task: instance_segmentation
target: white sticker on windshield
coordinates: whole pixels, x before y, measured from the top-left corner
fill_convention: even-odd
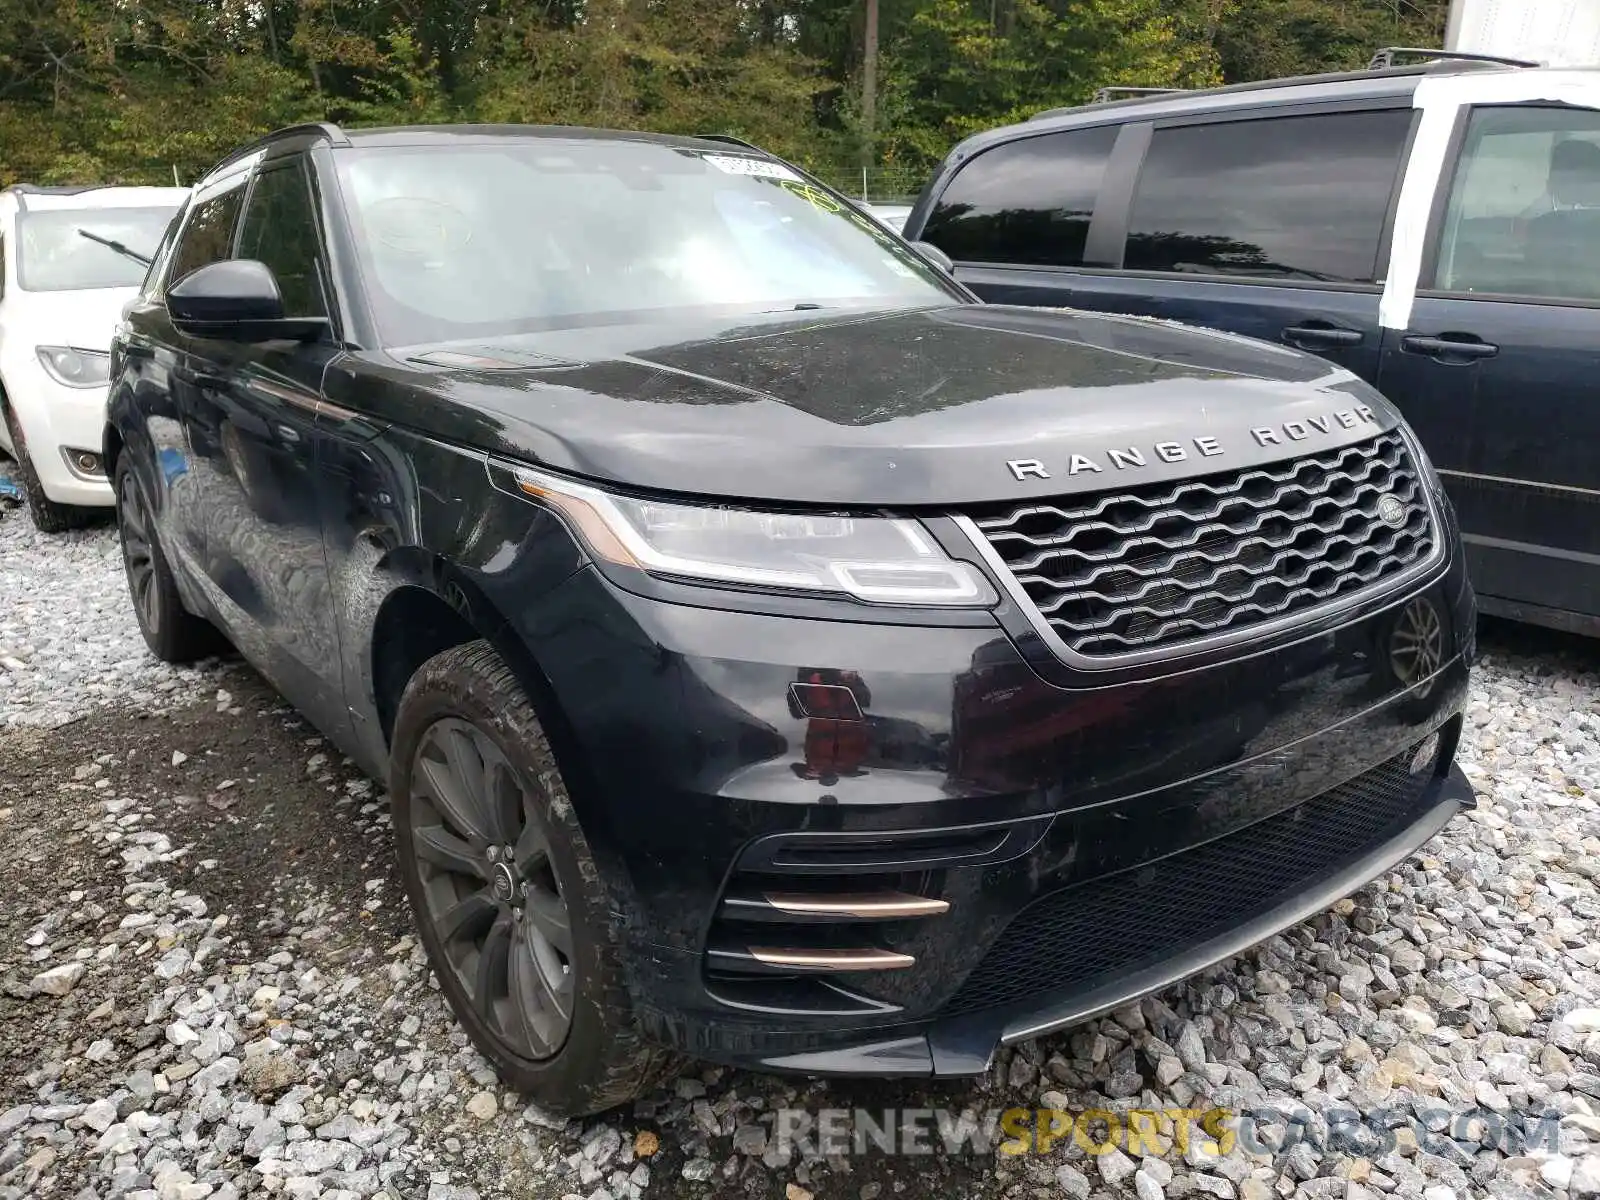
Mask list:
[[[701,157],[710,165],[728,174],[796,181],[800,178],[797,173],[783,164],[763,159],[730,155],[706,154]]]

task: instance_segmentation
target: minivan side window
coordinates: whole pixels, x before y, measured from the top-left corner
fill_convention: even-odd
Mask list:
[[[241,184],[210,197],[194,206],[191,217],[185,226],[176,245],[167,279],[169,283],[176,283],[198,268],[230,257],[233,233],[243,197],[242,179]]]
[[[938,246],[957,262],[1082,266],[1085,241],[1106,165],[1120,127],[1108,125],[1023,138],[982,152],[958,171],[940,196],[924,225],[922,238]]]
[[[1378,252],[1414,114],[1410,108],[1338,112],[1176,126],[1156,129],[1136,186],[1124,259],[1129,270],[1373,284],[1378,276]]]
[[[1568,107],[1508,106],[1476,108],[1471,114],[1442,229],[1433,289],[1458,294],[1492,294],[1600,302],[1600,112]]]

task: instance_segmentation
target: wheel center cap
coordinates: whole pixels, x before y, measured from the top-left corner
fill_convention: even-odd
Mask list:
[[[510,866],[504,863],[494,865],[492,870],[490,882],[493,895],[499,902],[510,902],[516,894],[516,879]]]

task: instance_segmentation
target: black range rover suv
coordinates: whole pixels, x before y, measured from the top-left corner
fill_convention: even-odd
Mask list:
[[[998,1045],[1082,1020],[1233,954],[1391,869],[1473,798],[1454,762],[1475,616],[1452,515],[1436,476],[1394,410],[1355,376],[1295,350],[1145,321],[984,305],[870,217],[777,160],[719,141],[520,127],[355,131],[292,128],[234,155],[199,184],[116,339],[106,442],[132,595],[147,642],[168,661],[206,654],[223,634],[329,737],[390,787],[401,871],[426,945],[454,1012],[507,1081],[570,1113],[621,1103],[682,1054],[785,1071],[919,1075],[981,1073]]]

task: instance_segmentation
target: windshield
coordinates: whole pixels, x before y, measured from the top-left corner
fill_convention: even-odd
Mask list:
[[[582,142],[529,137],[481,145],[354,150],[336,156],[370,298],[385,342],[393,345],[651,319],[665,312],[756,312],[802,308],[895,308],[947,304],[960,297],[936,270],[866,215],[770,161],[732,150],[725,154],[633,141]]]
[[[177,207],[173,207],[56,209],[22,212],[18,222],[18,266],[20,287],[30,291],[54,291],[137,286],[144,280],[147,267],[134,256],[152,257]],[[106,246],[107,241],[119,243],[134,255]]]

